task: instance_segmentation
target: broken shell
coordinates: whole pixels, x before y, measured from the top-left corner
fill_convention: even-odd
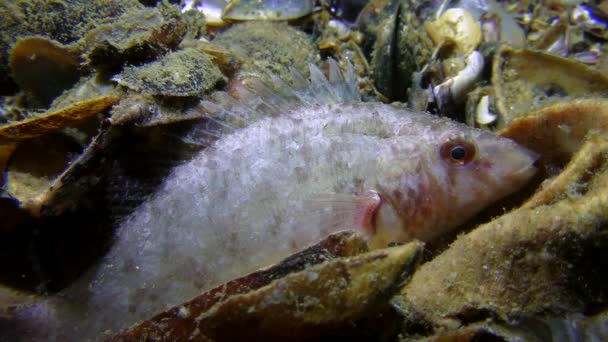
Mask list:
[[[86,101],[80,102],[59,110],[45,113],[25,120],[12,123],[0,127],[0,143],[10,143],[37,137],[64,127],[86,118],[90,117],[105,110],[117,102],[119,98],[115,95],[107,95]]]
[[[45,0],[34,0],[30,1],[0,1],[0,12],[2,16],[0,23],[0,32],[4,33],[0,37],[0,94],[9,94],[14,91],[9,85],[10,81],[8,70],[8,56],[11,46],[18,38],[26,36],[36,36],[45,37],[66,45],[71,44],[84,36],[94,27],[110,22],[130,9],[144,7],[136,0],[67,0],[59,2],[49,2]]]
[[[112,78],[121,85],[141,93],[151,95],[176,96],[200,96],[212,88],[224,78],[218,67],[214,65],[206,54],[194,48],[189,48],[184,50],[170,53],[164,56],[158,61],[138,67],[126,67],[123,72]]]
[[[114,337],[114,340],[128,339],[132,340],[147,336],[155,336],[172,339],[178,338],[207,337],[216,340],[230,340],[246,337],[250,339],[274,339],[288,336],[293,339],[299,340],[326,335],[351,335],[357,330],[355,322],[366,317],[373,317],[389,307],[388,300],[410,276],[420,259],[422,243],[413,242],[406,245],[362,254],[364,242],[349,232],[334,234],[322,242],[285,260],[276,266],[230,282],[157,316]],[[317,257],[326,254],[332,246],[338,246],[337,253],[342,256],[334,259],[336,251],[330,252],[328,256]]]
[[[229,20],[239,21],[250,20],[261,20],[280,21],[297,19],[303,17],[312,13],[314,5],[313,0],[288,0],[284,1],[266,0],[232,0],[224,9],[222,13],[222,20]]]
[[[159,6],[151,8],[140,8],[128,11],[111,23],[99,26],[89,32],[86,36],[76,43],[75,48],[85,52],[84,56],[89,64],[98,69],[107,70],[118,70],[126,63],[134,64],[149,61],[170,50],[176,48],[188,31],[188,24],[176,6],[161,3]]]
[[[9,162],[6,174],[5,186],[10,196],[19,201],[20,207],[34,217],[49,216],[56,216],[68,209],[72,209],[78,207],[80,195],[86,192],[101,179],[101,169],[103,153],[107,143],[107,128],[102,128],[99,134],[92,139],[87,148],[83,152],[81,143],[66,135],[48,135],[22,143],[13,153]]]
[[[11,48],[9,62],[13,78],[23,91],[33,95],[35,101],[46,107],[57,96],[77,82],[79,78],[80,60],[78,56],[59,43],[42,37],[25,37],[18,40]]]
[[[412,274],[421,256],[422,242],[413,242],[405,245],[372,252],[349,258],[338,259],[289,275],[251,293],[234,296],[218,304],[205,313],[198,316],[200,327],[205,334],[213,339],[226,340],[251,336],[266,340],[287,337],[291,339],[305,340],[323,335],[348,334],[344,330],[362,318],[375,316],[388,308],[388,300]]]
[[[97,73],[95,73],[90,76],[81,78],[78,83],[71,88],[65,91],[59,96],[53,100],[47,112],[54,112],[71,106],[77,103],[81,103],[87,101],[91,101],[106,96],[121,96],[121,93],[113,82],[107,81]]]
[[[460,0],[454,6],[464,9],[471,13],[475,19],[479,21],[482,25],[487,24],[483,33],[489,38],[492,36],[514,48],[521,48],[525,47],[526,41],[526,36],[523,29],[516,21],[513,16],[511,11],[507,9],[504,3],[493,0],[478,1],[474,0]]]
[[[567,21],[558,18],[552,23],[550,27],[543,32],[533,43],[535,48],[549,52],[561,56],[567,56],[569,51],[569,47],[565,40],[568,40],[567,35],[569,35],[569,25]]]
[[[513,120],[509,126],[498,132],[498,134],[516,141],[520,144],[540,154],[544,163],[558,167],[563,167],[575,152],[580,148],[589,132],[608,132],[608,100],[602,99],[587,99],[551,105],[529,114],[523,118]]]
[[[493,89],[491,86],[479,86],[474,90],[469,92],[467,95],[465,111],[465,119],[468,126],[489,128],[494,126],[498,119],[498,115],[495,107]]]
[[[529,50],[514,50],[504,45],[494,57],[492,82],[496,96],[497,106],[500,115],[499,126],[503,127],[516,118],[553,103],[570,101],[577,98],[602,97],[608,97],[608,76],[598,72],[576,61],[537,51]]]
[[[496,114],[490,112],[490,95],[485,95],[481,97],[481,98],[476,107],[476,113],[475,120],[477,124],[484,125],[488,125],[496,121],[498,117]]]
[[[469,91],[479,79],[483,70],[484,64],[484,56],[478,51],[474,51],[466,58],[466,66],[454,76],[446,80],[442,83],[434,87],[433,92],[434,96],[439,108],[444,108],[444,103],[455,102],[459,102],[465,100],[465,93]]]
[[[600,7],[593,4],[580,4],[571,12],[571,20],[576,23],[582,26],[586,32],[594,36],[605,40],[608,39],[608,14]]]
[[[467,10],[460,8],[451,8],[446,11],[435,21],[425,23],[425,30],[437,45],[441,44],[446,40],[452,40],[460,50],[461,53],[466,56],[473,52],[481,42],[481,28],[478,22]]]
[[[81,153],[81,146],[75,141],[64,135],[47,135],[41,138],[29,140],[19,145],[17,149],[13,152],[6,172],[5,187],[9,194],[20,201],[23,207],[39,201],[39,194],[48,189],[52,182],[69,164],[71,160],[71,156]]]
[[[110,123],[115,126],[130,125],[134,125],[140,127],[147,127],[200,119],[204,118],[209,116],[208,112],[200,106],[198,99],[184,98],[158,98],[153,96],[136,93],[131,93],[122,97],[119,103],[112,108],[111,112]],[[206,140],[202,139],[201,143]]]

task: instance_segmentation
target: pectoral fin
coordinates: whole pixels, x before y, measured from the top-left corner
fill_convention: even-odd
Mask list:
[[[310,204],[311,208],[318,208],[313,212],[317,212],[321,208],[325,214],[322,223],[325,229],[332,231],[347,229],[355,229],[360,231],[366,235],[371,237],[375,232],[375,216],[382,202],[380,195],[374,191],[369,191],[360,195],[331,193],[321,194],[310,200]]]

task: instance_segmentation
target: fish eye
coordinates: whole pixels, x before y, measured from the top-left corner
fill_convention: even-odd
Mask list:
[[[476,157],[477,150],[475,144],[461,138],[451,139],[441,145],[440,150],[440,155],[443,160],[453,165],[459,166],[463,166],[467,165],[473,161]]]

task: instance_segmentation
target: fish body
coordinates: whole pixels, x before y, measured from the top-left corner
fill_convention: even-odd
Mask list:
[[[336,231],[347,229],[357,229],[369,238],[372,245],[381,247],[392,241],[429,240],[457,226],[493,201],[520,188],[534,173],[534,155],[511,141],[449,120],[422,113],[411,112],[380,103],[313,101],[307,100],[278,115],[264,118],[224,136],[191,160],[175,168],[158,191],[133,212],[118,228],[114,245],[97,268],[64,292],[61,301],[78,305],[78,310],[57,307],[56,316],[61,317],[67,336],[95,336],[107,329],[114,331],[125,328],[162,310],[190,299],[205,290],[233,278],[272,264]]]

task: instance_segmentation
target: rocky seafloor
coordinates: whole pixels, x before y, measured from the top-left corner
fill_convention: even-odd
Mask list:
[[[323,340],[327,339],[406,340],[602,340],[608,338],[608,275],[608,108],[607,1],[363,1],[139,1],[0,1],[0,165],[4,169],[0,192],[0,254],[4,260],[0,276],[0,339],[42,339],[72,324],[37,308],[60,296],[94,267],[113,246],[116,227],[161,186],[171,171],[222,138],[222,126],[242,126],[239,116],[220,117],[225,109],[260,100],[285,99],[306,79],[318,77],[309,70],[322,70],[330,80],[334,61],[345,75],[350,67],[362,102],[383,102],[402,109],[427,112],[507,137],[539,155],[536,176],[520,190],[485,209],[453,231],[427,241],[393,242],[379,249],[354,231],[337,232],[276,264],[207,289],[190,300],[162,311],[121,331],[106,331],[93,339],[134,340]],[[263,103],[255,105],[282,106],[281,102]]]

